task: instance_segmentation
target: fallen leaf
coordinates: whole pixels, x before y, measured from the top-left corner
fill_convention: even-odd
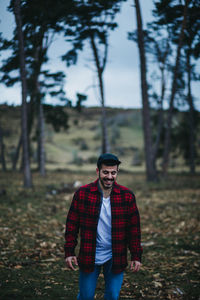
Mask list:
[[[19,269],[24,268],[20,265],[16,265],[14,268],[15,269]]]
[[[153,282],[155,287],[157,288],[160,287],[161,289],[162,285],[160,282],[156,281]]]

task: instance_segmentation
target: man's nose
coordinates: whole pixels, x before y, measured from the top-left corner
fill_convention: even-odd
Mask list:
[[[110,172],[108,175],[109,180],[110,179],[112,179],[112,174]]]

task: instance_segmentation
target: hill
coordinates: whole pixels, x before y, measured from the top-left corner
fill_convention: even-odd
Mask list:
[[[84,108],[79,112],[72,108],[65,108],[69,118],[68,122],[69,128],[60,130],[59,132],[55,132],[51,124],[45,124],[45,137],[46,165],[47,169],[94,170],[95,163],[97,158],[101,152],[101,108],[97,107]],[[129,109],[107,108],[107,117],[108,131],[110,146],[110,151],[119,156],[122,161],[121,169],[132,171],[144,171],[144,149],[141,110],[137,109]],[[11,167],[11,162],[17,146],[20,135],[20,107],[4,105],[0,105],[0,123],[3,129],[4,135],[4,140],[6,152],[6,159],[8,167]],[[31,157],[31,165],[33,169],[37,168],[37,120],[35,120],[31,136],[31,145],[30,149]],[[175,151],[171,160],[171,167],[177,171],[188,171],[188,166],[186,166],[182,154],[177,151]],[[178,112],[174,118],[174,124],[177,129],[181,122],[182,113]],[[17,165],[20,166],[20,160]]]
[[[69,128],[66,130],[63,129],[56,133],[51,125],[45,123],[45,144],[47,169],[61,169],[65,168],[74,170],[82,168],[94,169],[94,164],[101,151],[101,108],[89,107],[91,108],[83,108],[80,113],[71,108],[65,108],[69,118]],[[108,126],[108,131],[110,143],[110,151],[118,154],[123,162],[123,168],[131,168],[135,165],[143,168],[143,138],[141,114],[141,110],[129,109],[107,108]],[[20,134],[20,107],[1,105],[0,108],[1,120],[1,124],[4,134],[4,141],[6,149],[6,160],[9,166],[17,146]],[[37,123],[36,119],[35,121],[31,136],[31,163],[33,168],[36,168],[37,150],[37,139],[36,137]]]

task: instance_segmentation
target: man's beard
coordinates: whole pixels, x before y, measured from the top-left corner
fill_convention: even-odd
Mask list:
[[[100,178],[100,177],[99,175],[99,179],[104,189],[107,190],[111,189],[114,183],[114,179],[109,180],[104,178],[105,179]],[[104,184],[108,181],[112,181],[112,184],[108,186]]]

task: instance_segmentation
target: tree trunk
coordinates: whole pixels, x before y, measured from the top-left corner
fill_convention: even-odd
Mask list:
[[[146,64],[146,58],[145,54],[144,41],[142,24],[142,20],[139,1],[138,0],[134,0],[135,2],[136,14],[137,24],[138,40],[138,44],[140,60],[140,68],[141,82],[142,104],[143,105],[142,110],[143,124],[144,138],[145,156],[146,168],[146,172],[147,180],[149,181],[153,181],[157,180],[157,174],[156,167],[153,160],[153,155],[152,134],[150,118],[150,109],[148,95],[148,88],[146,76],[147,71]]]
[[[20,134],[20,136],[17,147],[15,153],[12,164],[12,170],[14,171],[16,170],[16,166],[19,158],[19,155],[22,144],[22,134]]]
[[[31,134],[34,122],[35,112],[35,100],[33,96],[31,95],[30,99],[30,103],[29,101],[27,108],[28,118],[28,145],[29,153],[30,155],[31,139]]]
[[[39,83],[39,77],[41,72],[41,68],[43,61],[43,57],[47,50],[43,48],[43,41],[44,37],[45,27],[42,27],[39,37],[37,41],[37,47],[35,46],[33,58],[34,58],[34,71],[31,79],[32,81],[31,95],[30,102],[28,108],[28,114],[29,118],[28,127],[29,145],[30,143],[30,137],[34,120],[35,113],[35,109],[39,101],[38,100],[40,96]]]
[[[31,144],[30,138],[32,127],[34,119],[34,104],[32,100],[30,100],[30,102],[28,104],[28,111],[27,109],[28,115],[28,144],[29,154],[30,152],[30,142]],[[22,135],[21,133],[18,143],[14,156],[12,163],[12,168],[14,172],[16,170],[16,166],[18,162],[19,158],[20,151],[22,144]],[[20,170],[23,170],[23,157],[22,160]]]
[[[3,140],[3,131],[0,125],[0,152],[1,150],[0,154],[0,158],[2,166],[2,170],[5,172],[7,170],[6,165],[5,155],[5,151],[3,150],[5,150],[5,146]]]
[[[179,39],[176,56],[176,61],[174,69],[172,85],[170,100],[168,114],[166,126],[165,137],[164,143],[163,164],[163,174],[166,175],[168,170],[169,161],[169,157],[171,140],[171,127],[172,123],[173,111],[174,101],[177,89],[177,81],[179,65],[181,50],[184,36],[184,32],[186,24],[187,11],[188,5],[190,0],[186,0],[184,8],[184,11],[182,25],[180,34]]]
[[[195,174],[195,135],[194,116],[194,109],[192,96],[191,89],[191,70],[190,55],[190,51],[187,51],[187,73],[188,79],[187,77],[188,92],[187,99],[189,106],[189,132],[190,130],[189,137],[189,156],[190,172],[191,174]]]
[[[45,176],[45,156],[44,139],[44,120],[43,109],[43,105],[41,101],[40,102],[39,106],[38,123],[38,155],[39,171],[42,176]]]
[[[107,119],[106,114],[105,103],[104,88],[103,75],[104,67],[100,65],[100,60],[98,52],[94,39],[94,38],[91,34],[91,46],[93,53],[96,66],[97,70],[99,85],[100,97],[101,101],[102,113],[102,119],[101,123],[102,129],[102,153],[106,153],[109,152],[109,151],[108,132],[107,131]]]
[[[102,153],[107,153],[111,150],[108,149],[110,148],[109,145],[108,140],[107,125],[107,120],[105,107],[102,106]]]
[[[26,101],[27,95],[26,76],[25,61],[24,44],[22,28],[22,23],[20,11],[20,0],[15,0],[14,3],[14,12],[17,30],[18,36],[19,48],[20,70],[20,74],[22,86],[22,136],[23,158],[23,163],[24,183],[24,187],[29,188],[32,186],[32,178],[31,176],[30,165],[28,147],[28,139],[27,118],[27,105]]]
[[[161,95],[159,103],[158,116],[157,132],[156,139],[154,144],[153,153],[153,163],[155,167],[156,165],[156,161],[158,153],[160,142],[162,132],[163,128],[163,104],[166,88],[164,72],[164,68],[165,67],[161,68]]]

